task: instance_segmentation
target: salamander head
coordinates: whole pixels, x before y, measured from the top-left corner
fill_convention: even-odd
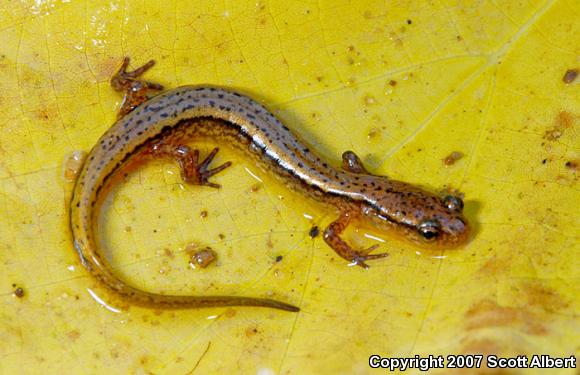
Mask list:
[[[463,213],[463,202],[459,196],[448,195],[443,198],[411,185],[377,176],[368,176],[378,187],[372,191],[362,205],[362,213],[365,220],[372,222],[374,226],[381,230],[398,232],[402,237],[415,243],[424,245],[430,248],[451,248],[463,244],[469,238],[469,225]]]

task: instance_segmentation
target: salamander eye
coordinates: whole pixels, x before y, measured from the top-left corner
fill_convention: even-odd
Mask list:
[[[439,236],[440,232],[440,228],[439,223],[433,220],[426,220],[419,225],[418,230],[424,240],[431,241],[435,239]]]
[[[444,203],[447,208],[454,211],[462,211],[464,206],[464,205],[463,201],[459,198],[455,196],[449,195],[447,195],[443,200]]]

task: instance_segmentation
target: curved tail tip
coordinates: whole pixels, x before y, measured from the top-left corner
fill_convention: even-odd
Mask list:
[[[280,302],[276,301],[272,301],[275,303],[271,304],[268,304],[267,307],[271,307],[282,310],[292,312],[299,312],[300,310],[300,308],[296,306]]]
[[[286,311],[295,312],[299,312],[300,310],[300,308],[295,306],[289,305],[285,308]]]

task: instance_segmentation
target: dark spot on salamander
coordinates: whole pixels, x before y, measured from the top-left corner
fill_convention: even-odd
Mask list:
[[[162,113],[161,112],[160,117],[165,118],[169,117],[168,116],[168,114],[166,113]]]
[[[211,107],[215,107],[215,101],[211,100],[210,99],[209,104]]]
[[[218,98],[223,99],[224,97],[224,95],[222,94],[218,94]]]

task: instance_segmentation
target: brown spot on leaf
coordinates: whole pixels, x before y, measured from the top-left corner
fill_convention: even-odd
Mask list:
[[[529,309],[505,306],[498,305],[495,301],[489,299],[485,299],[476,303],[465,313],[466,321],[466,328],[468,331],[495,327],[523,326],[524,330],[529,333],[537,335],[545,335],[548,329],[542,325],[542,321],[537,314],[530,312]]]
[[[76,341],[81,335],[81,333],[77,330],[75,329],[70,331],[66,334],[68,338],[72,341]]]
[[[42,108],[37,112],[37,116],[40,120],[47,121],[50,119],[50,111],[46,108]]]
[[[191,256],[189,263],[192,268],[206,268],[210,264],[216,260],[217,256],[215,251],[209,247],[194,252]]]
[[[381,132],[380,129],[374,128],[376,127],[372,127],[369,131],[367,135],[368,140],[376,138]]]
[[[165,248],[164,250],[164,254],[168,257],[172,259],[174,258],[174,254],[172,250],[168,248]]]
[[[564,75],[562,79],[563,82],[567,84],[574,82],[580,72],[579,69],[568,69]]]
[[[530,281],[522,285],[522,291],[524,292],[530,306],[535,306],[540,307],[549,312],[554,312],[569,307],[568,303],[564,301],[558,293],[552,289],[542,284],[538,281]]]
[[[571,128],[574,124],[578,116],[566,111],[560,111],[555,120],[555,125],[551,128],[546,131],[544,135],[544,139],[546,139],[550,141],[554,141],[558,139],[563,135],[565,130]]]
[[[255,327],[248,327],[245,331],[246,336],[249,337],[255,336],[259,332],[257,328]]]
[[[570,160],[565,163],[566,168],[567,168],[574,171],[578,171],[578,167],[580,163],[580,161],[578,160]]]
[[[455,162],[459,160],[464,156],[463,153],[456,151],[452,151],[448,156],[443,159],[443,162],[445,166],[451,166],[455,164]]]
[[[486,275],[490,275],[495,277],[503,273],[509,269],[509,263],[504,259],[498,259],[497,257],[493,257],[488,260],[480,267],[479,272]]]
[[[363,100],[364,105],[369,106],[369,105],[373,105],[377,103],[377,100],[371,95],[369,94],[365,96]]]
[[[13,296],[19,298],[23,298],[25,294],[24,289],[21,287],[15,287],[14,291],[13,292]]]

